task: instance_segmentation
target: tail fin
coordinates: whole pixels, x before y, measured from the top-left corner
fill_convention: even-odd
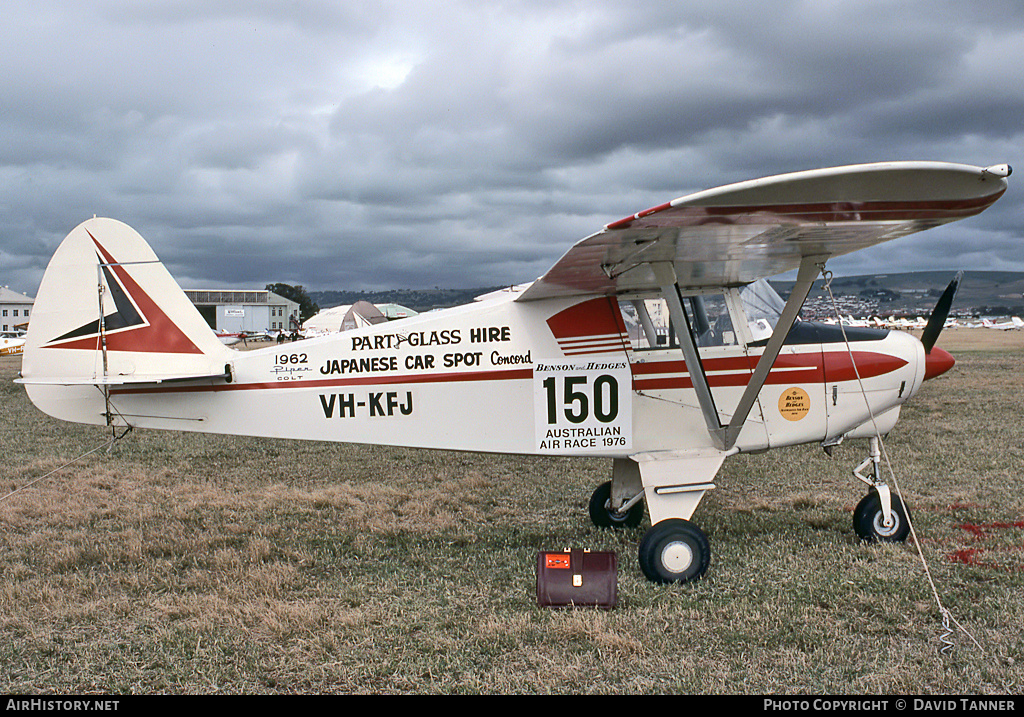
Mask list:
[[[92,423],[106,419],[91,406],[72,409],[71,404],[96,403],[85,396],[103,398],[93,387],[113,384],[158,382],[174,379],[223,376],[234,352],[223,345],[141,236],[127,225],[111,219],[93,218],[76,227],[59,246],[45,272],[33,308],[23,356],[21,382],[29,385],[29,396],[43,412],[68,420]]]

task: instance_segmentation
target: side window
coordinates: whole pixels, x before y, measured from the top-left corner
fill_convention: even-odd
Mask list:
[[[658,297],[619,302],[620,310],[630,340],[631,348],[635,351],[669,348],[675,341],[674,337],[670,337],[670,329],[671,323],[666,302]]]
[[[679,344],[666,301],[659,297],[619,302],[633,351],[660,349],[678,348]],[[722,293],[684,297],[683,302],[698,347],[738,345],[741,341],[734,329],[727,301]]]

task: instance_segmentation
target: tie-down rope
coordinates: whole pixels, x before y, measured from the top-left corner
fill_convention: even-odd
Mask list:
[[[84,458],[103,449],[108,449],[133,429],[130,425],[119,435],[113,433],[110,439],[98,446],[82,454],[44,475],[39,477],[24,485],[11,491],[0,498],[0,503],[19,493],[44,480]]]
[[[835,298],[831,290],[832,272],[826,269],[824,264],[817,264],[824,281],[824,288],[828,294],[850,358],[879,446],[893,484],[902,504],[906,506],[901,490],[890,461],[858,368],[854,359],[853,352],[842,321]],[[979,649],[983,649],[976,639],[954,618],[949,610],[943,605],[916,532],[908,511],[904,509],[909,528],[933,596],[942,617],[943,632],[938,639],[943,645],[939,652],[948,655],[955,646],[951,638],[954,633],[951,623],[964,633]]]

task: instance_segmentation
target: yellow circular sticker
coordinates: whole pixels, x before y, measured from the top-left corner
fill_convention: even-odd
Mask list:
[[[790,421],[798,421],[804,418],[808,413],[810,409],[810,399],[808,393],[799,387],[794,387],[785,391],[780,397],[778,404],[780,414],[786,419]]]

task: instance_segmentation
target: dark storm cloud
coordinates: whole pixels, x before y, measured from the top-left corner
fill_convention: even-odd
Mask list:
[[[573,243],[611,220],[698,189],[780,172],[885,159],[931,159],[987,165],[1020,157],[1024,108],[1024,12],[1014,2],[848,2],[576,4],[518,1],[493,3],[160,1],[141,2],[38,2],[10,10],[0,33],[0,255],[6,275],[1,283],[32,293],[53,248],[74,225],[93,214],[115,216],[138,228],[184,286],[259,286],[276,280],[318,288],[477,286],[527,281],[539,275]],[[1009,194],[980,217],[836,261],[836,271],[944,268],[1024,268],[1024,222],[1012,180]]]

